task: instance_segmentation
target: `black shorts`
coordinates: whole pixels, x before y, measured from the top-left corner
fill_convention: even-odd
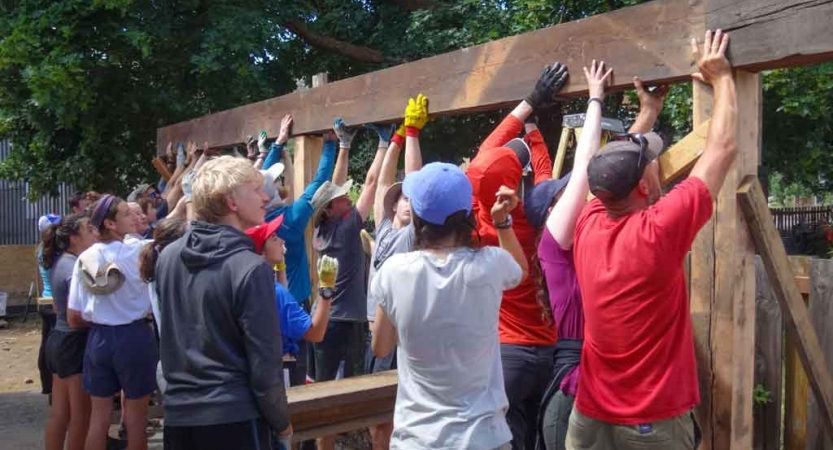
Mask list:
[[[46,342],[46,358],[47,366],[52,374],[57,374],[59,378],[66,378],[73,375],[77,375],[82,373],[85,349],[87,343],[88,331],[75,331],[71,332],[56,330],[52,330]]]

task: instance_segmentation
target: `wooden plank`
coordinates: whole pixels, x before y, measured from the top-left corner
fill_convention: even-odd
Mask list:
[[[659,159],[660,179],[662,185],[666,186],[678,178],[688,173],[702,154],[704,149],[710,120],[706,121],[697,125],[694,130],[669,148],[661,154]]]
[[[293,429],[293,442],[300,442],[306,440],[310,440],[324,436],[330,436],[348,432],[367,428],[385,423],[391,423],[393,420],[393,415],[391,411],[370,416],[338,422],[314,428],[301,430]]]
[[[833,260],[825,260],[813,259],[811,263],[811,274],[812,286],[809,301],[809,313],[827,362],[827,370],[833,373],[833,329],[830,325],[833,321]],[[807,417],[806,449],[811,450],[826,450],[833,449],[833,435],[825,431],[822,421],[822,416],[817,398],[811,393],[809,397]]]
[[[715,362],[713,351],[713,312],[715,275],[714,266],[715,262],[714,237],[715,218],[714,214],[700,231],[695,239],[690,254],[690,270],[689,279],[690,307],[700,388],[701,403],[695,407],[695,413],[702,429],[704,450],[712,449],[713,437],[713,430],[716,426],[712,403],[713,389],[721,387],[713,383],[714,378],[713,369]],[[708,86],[695,81],[692,85],[693,89],[693,122],[695,127],[709,119],[711,115],[713,96],[712,90]],[[729,392],[719,392],[718,395],[729,396]],[[727,442],[724,448],[729,446]]]
[[[657,0],[584,19],[515,36],[334,82],[322,87],[262,101],[161,128],[157,132],[158,153],[162,152],[168,141],[208,141],[211,147],[241,144],[246,136],[263,128],[273,137],[279,130],[281,115],[293,114],[295,134],[316,133],[330,128],[332,117],[341,116],[349,124],[391,121],[401,119],[403,99],[421,92],[430,97],[432,114],[454,114],[495,109],[517,101],[527,95],[544,65],[557,60],[569,65],[574,74],[563,92],[564,96],[577,96],[587,92],[584,77],[579,76],[581,67],[594,58],[604,60],[617,70],[612,89],[631,88],[631,78],[636,75],[648,83],[687,80],[693,68],[688,39],[702,36],[706,27],[720,27],[733,33],[729,53],[735,67],[759,70],[833,59],[833,3],[824,1],[788,0]]]
[[[794,282],[794,278],[785,249],[774,226],[763,191],[756,177],[748,177],[738,190],[738,197],[752,237],[764,263],[774,291],[786,319],[787,333],[793,335],[796,339],[799,356],[808,375],[811,390],[818,401],[823,424],[829,432],[833,431],[833,382],[817,335],[812,325],[808,310]]]
[[[731,449],[746,450],[752,448],[754,435],[753,411],[755,337],[755,248],[748,234],[737,202],[736,189],[746,175],[757,175],[761,143],[762,105],[762,88],[760,75],[738,70],[735,77],[738,102],[738,155],[719,195],[717,212],[718,218],[715,241],[720,253],[716,253],[716,304],[728,303],[732,309],[732,333],[733,337],[731,387]]]
[[[155,169],[166,182],[169,182],[172,175],[169,170],[166,164],[162,161],[161,157],[157,157],[153,159],[152,163]]]
[[[784,443],[786,449],[806,450],[807,425],[807,408],[809,392],[809,382],[799,357],[795,338],[792,334],[786,333],[784,341],[785,348],[784,391]],[[809,258],[801,256],[790,256],[790,265],[795,277],[809,277]],[[808,302],[809,288],[808,284],[806,292],[802,292],[802,297],[805,304]]]
[[[770,403],[755,406],[755,437],[753,445],[754,450],[781,450],[781,410],[782,406],[783,322],[780,308],[772,290],[762,261],[757,257],[755,263],[756,287],[756,325],[755,348],[755,385],[761,385],[770,392]]]
[[[559,143],[557,149],[553,168],[552,177],[556,179],[560,178],[562,173],[570,137],[573,133],[572,128],[564,127],[560,136]]]

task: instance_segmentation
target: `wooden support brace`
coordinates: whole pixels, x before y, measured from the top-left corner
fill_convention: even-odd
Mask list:
[[[667,150],[661,154],[659,159],[660,179],[662,185],[666,186],[686,173],[691,169],[702,154],[704,149],[710,120],[704,122],[695,126],[694,130]]]
[[[833,436],[833,381],[827,367],[826,359],[811,321],[808,310],[795,283],[789,260],[779,234],[775,228],[769,208],[761,186],[756,177],[747,177],[737,191],[737,196],[756,248],[761,257],[767,272],[773,291],[777,297],[786,321],[787,332],[795,337],[798,353],[809,379],[811,389],[814,394],[822,416],[822,421],[828,432]]]
[[[552,174],[552,179],[557,179],[561,177],[565,160],[570,137],[573,133],[572,128],[567,127],[563,127],[556,153]]]
[[[162,157],[155,157],[152,162],[153,165],[156,170],[165,181],[165,182],[169,182],[172,176],[167,166],[161,158]]]

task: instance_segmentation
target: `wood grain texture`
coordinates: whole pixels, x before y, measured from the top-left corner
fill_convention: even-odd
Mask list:
[[[775,227],[762,189],[756,177],[747,177],[738,190],[738,198],[756,247],[766,268],[773,290],[784,314],[787,333],[795,336],[799,356],[808,376],[810,388],[817,400],[821,414],[822,424],[829,434],[833,429],[833,383],[818,336],[813,327],[809,313],[795,284],[793,272],[783,244]]]
[[[757,257],[755,263],[756,289],[756,323],[755,346],[755,384],[764,386],[770,393],[771,403],[755,406],[754,441],[753,446],[754,450],[781,450],[781,433],[782,383],[783,349],[782,343],[784,329],[780,307],[771,288],[766,272],[760,257]]]
[[[833,372],[833,329],[830,325],[833,321],[833,260],[812,259],[810,272],[811,286],[809,301],[809,313],[815,330],[817,334],[826,359],[828,373]],[[825,431],[822,421],[822,415],[817,398],[811,392],[807,408],[807,419],[806,446],[807,450],[826,450],[833,449],[833,435]]]
[[[795,336],[785,332],[784,345],[785,358],[784,363],[784,389],[785,393],[784,402],[784,447],[788,450],[796,449],[801,450],[806,450],[807,428],[807,408],[809,393],[809,383],[798,353]],[[790,265],[796,277],[809,278],[810,270],[809,258],[802,256],[790,256]],[[809,281],[805,290],[801,288],[802,284],[797,281],[797,286],[801,292],[804,303],[808,304],[809,294]]]
[[[659,160],[660,180],[662,185],[666,186],[675,180],[688,173],[702,154],[704,149],[710,121],[708,120],[697,125],[692,132],[684,137],[661,154]]]
[[[706,27],[720,27],[733,33],[730,55],[736,67],[756,70],[823,61],[833,57],[833,6],[830,1],[785,0],[656,0],[650,2],[577,21],[519,35],[330,83],[322,87],[289,94],[161,128],[157,132],[158,152],[162,152],[169,141],[208,141],[211,148],[242,143],[247,135],[263,129],[271,136],[277,135],[282,115],[292,113],[295,134],[316,133],[330,128],[333,117],[340,116],[349,124],[394,121],[402,117],[402,100],[421,92],[430,97],[432,114],[455,114],[494,109],[518,101],[528,93],[545,64],[560,61],[568,65],[574,74],[563,92],[566,97],[585,94],[586,84],[579,71],[594,58],[603,60],[617,69],[613,89],[631,88],[631,77],[637,75],[647,82],[673,82],[687,79],[693,68],[688,42],[692,36],[702,39]]]
[[[756,309],[755,304],[755,250],[737,203],[736,189],[746,175],[757,175],[761,145],[762,103],[762,88],[760,75],[743,71],[736,71],[738,105],[738,154],[732,174],[721,191],[718,210],[719,220],[715,240],[724,239],[722,247],[736,259],[726,266],[719,264],[727,259],[729,255],[716,256],[717,262],[718,284],[716,288],[719,298],[731,304],[733,325],[731,418],[731,449],[746,450],[752,448],[754,435],[753,422],[753,406]],[[724,226],[727,221],[732,225]],[[727,231],[724,237],[721,231]]]

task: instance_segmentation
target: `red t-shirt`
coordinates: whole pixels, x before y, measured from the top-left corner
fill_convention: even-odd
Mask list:
[[[576,269],[582,291],[585,320],[585,338],[581,358],[582,373],[575,405],[582,414],[610,423],[628,425],[644,424],[675,417],[693,408],[700,400],[693,338],[683,264],[686,255],[698,231],[711,218],[713,207],[711,195],[703,181],[690,176],[648,209],[617,219],[610,219],[598,198],[587,204],[578,220],[574,248]]]

